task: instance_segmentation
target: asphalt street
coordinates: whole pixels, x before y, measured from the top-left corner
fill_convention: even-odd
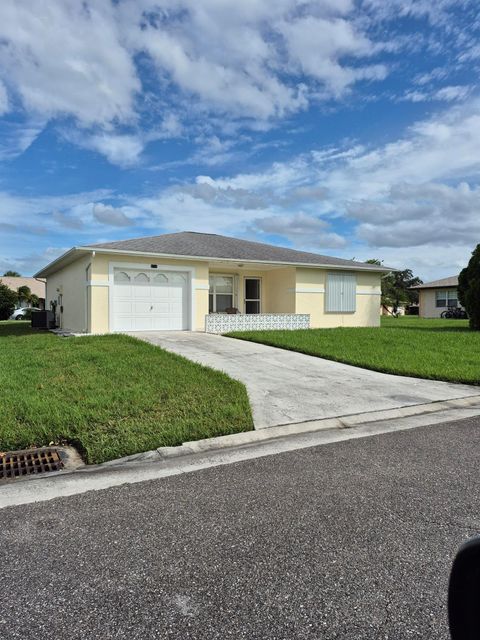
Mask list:
[[[0,639],[26,639],[213,639],[283,640],[302,639],[447,639],[446,592],[451,561],[459,543],[480,531],[480,418],[346,441],[275,455],[172,477],[0,510]]]

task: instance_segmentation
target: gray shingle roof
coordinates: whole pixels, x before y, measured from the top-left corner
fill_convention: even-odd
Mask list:
[[[99,250],[104,249],[130,252],[130,251],[155,254],[187,256],[229,260],[303,264],[312,265],[329,265],[339,267],[354,267],[374,270],[388,270],[386,268],[359,262],[285,248],[262,243],[233,238],[219,235],[193,232],[180,232],[113,242],[95,244],[88,247]]]
[[[458,287],[458,276],[452,276],[446,278],[433,281],[414,286],[412,289],[425,289],[431,288],[454,287]]]

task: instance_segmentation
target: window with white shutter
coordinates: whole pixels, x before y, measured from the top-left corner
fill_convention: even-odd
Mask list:
[[[326,292],[326,312],[335,313],[352,313],[356,311],[356,274],[336,272],[327,274]]]

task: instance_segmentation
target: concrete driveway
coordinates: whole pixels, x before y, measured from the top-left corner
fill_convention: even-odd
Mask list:
[[[222,371],[246,384],[253,411],[253,416],[256,430],[268,427],[398,408],[479,395],[479,389],[475,387],[384,374],[286,350],[211,334],[196,332],[169,332],[136,332],[131,335],[202,364]]]

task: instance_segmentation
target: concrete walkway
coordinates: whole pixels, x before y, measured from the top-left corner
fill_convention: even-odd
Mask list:
[[[383,374],[315,357],[288,351],[268,346],[200,332],[136,332],[131,335],[210,367],[221,370],[246,385],[251,403],[256,430],[274,426],[404,407],[480,395],[480,390],[476,387]]]

